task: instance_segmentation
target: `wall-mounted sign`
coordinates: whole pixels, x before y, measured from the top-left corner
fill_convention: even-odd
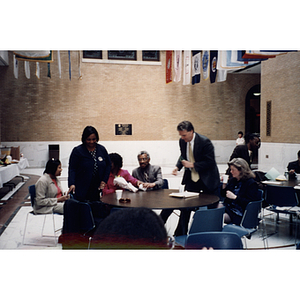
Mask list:
[[[115,124],[115,135],[132,135],[132,124]]]

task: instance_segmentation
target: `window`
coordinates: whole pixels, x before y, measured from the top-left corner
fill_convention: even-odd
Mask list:
[[[88,50],[82,50],[82,62],[84,63],[117,64],[145,65],[155,65],[157,66],[162,64],[160,60],[160,51],[151,51],[131,50],[133,51],[125,50],[98,50],[94,51]]]
[[[102,52],[101,50],[95,51],[85,51],[87,50],[83,51],[83,58],[94,59],[102,59]]]
[[[119,51],[108,51],[108,59],[126,60],[135,60],[137,59],[136,52],[138,51],[127,51],[121,50]]]
[[[142,51],[142,60],[145,61],[160,61],[160,52],[158,51]]]

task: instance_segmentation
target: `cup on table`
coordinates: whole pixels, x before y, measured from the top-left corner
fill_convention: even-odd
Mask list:
[[[179,193],[183,193],[184,191],[185,185],[180,185],[179,188]]]
[[[121,189],[115,191],[117,199],[118,200],[122,198],[122,196],[123,190],[119,190]]]
[[[223,183],[228,183],[228,177],[230,176],[226,175],[223,175]]]

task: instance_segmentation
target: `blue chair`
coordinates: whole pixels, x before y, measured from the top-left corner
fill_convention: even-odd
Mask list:
[[[265,209],[277,214],[276,219],[276,225],[279,220],[279,214],[281,213],[289,215],[290,221],[290,233],[292,233],[293,227],[293,216],[297,217],[298,213],[299,213],[300,209],[297,204],[299,204],[297,194],[294,188],[289,186],[277,186],[267,185],[265,193],[265,201],[269,206]],[[297,235],[297,223],[296,221],[295,239],[296,241]],[[285,209],[279,209],[276,207],[285,207]],[[296,210],[292,209],[296,207]]]
[[[185,247],[187,238],[191,234],[202,232],[220,231],[221,233],[223,226],[223,218],[225,210],[225,207],[221,207],[219,208],[202,210],[202,209],[195,211],[193,218],[192,223],[189,230],[188,235],[176,236],[175,239],[175,243],[181,245],[179,246]]]
[[[56,246],[58,241],[58,236],[56,235],[55,222],[54,214],[53,212],[49,214],[37,214],[34,213],[34,210],[31,211],[27,213],[25,224],[23,237],[22,244],[25,245],[38,245],[40,246],[42,244],[25,243],[25,239],[27,228],[28,218],[29,214],[33,215],[34,216],[44,216],[44,219],[41,233],[41,237],[53,237],[54,241],[54,243],[45,245],[46,246]],[[53,231],[53,235],[44,235],[44,231],[46,220],[46,219],[48,215],[50,215],[52,218]],[[34,207],[35,197],[36,199],[36,194],[35,185],[31,185],[28,189],[29,189],[30,198],[31,200],[31,204],[32,208]]]
[[[167,179],[163,179],[164,183],[163,184],[162,189],[169,189],[168,179],[167,181]]]
[[[201,249],[205,247],[207,248],[220,249],[224,250],[226,249],[230,250],[237,249],[243,249],[243,244],[240,237],[236,233],[228,232],[202,232],[198,233],[194,233],[189,235],[186,241],[185,249]]]
[[[232,224],[225,225],[223,229],[223,232],[233,232],[238,234],[240,238],[245,237],[250,238],[253,233],[257,231],[258,227],[259,224],[261,220],[259,217],[259,213],[261,212],[262,203],[263,199],[258,201],[254,201],[249,203],[248,204],[242,218],[240,225]],[[264,248],[266,248],[265,239],[264,235],[263,238]],[[244,238],[246,249],[247,247],[246,241]]]
[[[64,217],[62,234],[60,237],[60,241],[63,245],[63,249],[87,249],[89,248],[93,231],[96,227],[94,219],[90,205],[86,202],[82,202],[71,198],[66,201],[64,207]]]

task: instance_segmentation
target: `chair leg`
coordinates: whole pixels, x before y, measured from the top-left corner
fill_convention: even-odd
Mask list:
[[[30,213],[27,213],[25,224],[23,236],[22,244],[24,245],[25,243],[24,244],[26,232],[27,227],[28,215]]]
[[[43,238],[44,234],[43,236],[44,230],[44,228],[46,220],[47,215],[44,215],[44,219],[42,229],[41,235]]]
[[[262,240],[263,238],[264,249],[269,249],[268,244],[268,237],[266,232],[266,228],[265,221],[266,220],[262,219]]]
[[[58,240],[58,236],[56,236],[55,231],[56,233],[55,226],[55,221],[54,214],[52,214],[52,219],[53,231],[53,235],[44,235],[44,231],[46,219],[47,215],[44,215],[44,219],[41,233],[41,237],[53,237],[54,239],[54,244],[49,245],[35,244],[25,243],[25,237],[27,229],[28,219],[28,215],[31,213],[28,213],[26,217],[24,229],[24,231],[22,243],[24,245],[44,246],[57,246]]]
[[[54,239],[54,245],[56,246],[58,241],[57,240],[56,232],[55,227],[55,220],[54,215],[52,212],[52,216],[53,230],[53,235],[44,235],[43,232],[44,234],[44,229],[47,216],[47,214],[45,214],[42,230],[42,237],[53,237]]]

